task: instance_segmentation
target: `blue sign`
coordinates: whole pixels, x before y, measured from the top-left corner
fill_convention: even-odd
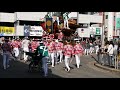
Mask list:
[[[30,29],[30,26],[24,26],[24,36],[27,37],[29,36],[30,32],[29,33]]]

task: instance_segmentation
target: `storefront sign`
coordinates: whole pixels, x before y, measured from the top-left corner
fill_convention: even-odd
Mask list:
[[[31,26],[30,31],[30,36],[42,36],[43,35],[43,31],[44,31],[42,27],[40,26]]]
[[[96,35],[100,35],[100,28],[96,28]]]
[[[13,27],[8,27],[0,26],[0,35],[3,36],[13,36],[15,33],[15,28]]]
[[[89,28],[78,28],[77,31],[78,29],[78,33],[79,37],[90,37],[90,32]]]

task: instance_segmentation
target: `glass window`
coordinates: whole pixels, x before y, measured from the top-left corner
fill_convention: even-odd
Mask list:
[[[108,19],[108,15],[106,15],[106,19]]]

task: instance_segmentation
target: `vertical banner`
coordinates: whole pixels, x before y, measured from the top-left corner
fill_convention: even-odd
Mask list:
[[[54,33],[53,28],[53,18],[46,18],[46,28],[49,33],[52,34]]]
[[[116,18],[116,29],[120,29],[120,18]]]
[[[120,13],[118,11],[116,14],[116,23],[115,21],[116,25],[116,30],[119,30],[120,28]]]
[[[24,29],[24,36],[27,37],[29,36],[30,32],[29,33],[30,29],[30,26],[26,26],[25,24]]]

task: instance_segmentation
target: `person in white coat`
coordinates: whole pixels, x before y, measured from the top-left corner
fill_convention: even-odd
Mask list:
[[[113,42],[111,40],[110,43],[108,47],[108,51],[107,52],[109,56],[108,61],[110,67],[111,67],[115,64],[113,64],[114,62],[113,53],[114,49]]]
[[[26,52],[29,52],[29,46],[30,42],[26,36],[25,38],[22,42],[22,46],[24,53],[24,60],[26,63],[28,56],[27,54],[26,56]]]

